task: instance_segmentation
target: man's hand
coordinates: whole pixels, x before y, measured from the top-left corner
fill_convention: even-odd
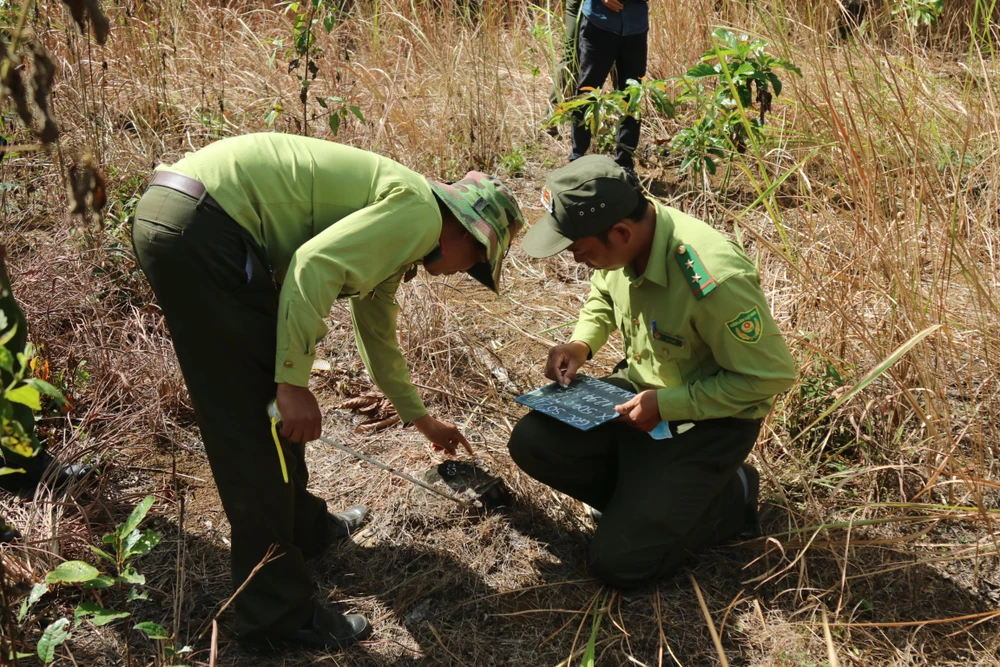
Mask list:
[[[618,12],[622,10],[624,6],[622,0],[602,0],[603,4],[612,11]]]
[[[575,377],[577,371],[586,361],[591,352],[588,344],[582,341],[573,341],[569,343],[553,346],[549,351],[545,369],[545,377],[558,383],[564,387],[569,385]]]
[[[651,431],[662,421],[659,409],[656,390],[647,390],[638,394],[627,402],[614,408],[621,416],[621,420],[636,429],[647,432]]]
[[[454,456],[457,450],[458,445],[461,444],[469,454],[474,455],[471,445],[455,425],[451,423],[433,418],[429,415],[424,415],[413,422],[414,426],[431,442],[435,451],[445,451],[450,456]]]
[[[303,443],[317,439],[321,434],[321,428],[322,418],[316,398],[308,388],[284,383],[278,383],[276,401],[282,419],[281,435],[292,442]]]

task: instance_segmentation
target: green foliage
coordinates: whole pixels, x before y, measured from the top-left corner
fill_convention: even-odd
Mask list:
[[[136,557],[147,553],[160,543],[161,537],[156,531],[139,529],[154,501],[154,496],[146,496],[133,510],[125,521],[117,526],[114,532],[103,536],[102,543],[108,545],[109,551],[93,546],[92,551],[115,568],[117,575],[104,574],[92,565],[82,561],[65,561],[47,574],[44,583],[36,584],[22,603],[17,618],[19,625],[30,621],[29,612],[36,603],[55,586],[80,585],[85,589],[106,589],[124,585],[131,586],[125,598],[128,603],[148,599],[146,594],[135,587],[144,585],[145,577],[137,571],[132,561]],[[72,620],[78,626],[85,621],[97,626],[103,626],[131,616],[132,612],[106,608],[99,602],[91,601],[78,604]],[[62,618],[49,625],[37,647],[37,655],[45,664],[53,660],[56,647],[70,638],[69,619]],[[160,625],[150,622],[140,622],[135,627],[151,639],[161,641],[170,639],[169,633]],[[175,656],[190,651],[189,646],[179,650],[161,645],[162,653],[167,656],[172,664]]]
[[[704,53],[697,65],[688,70],[682,80],[682,92],[676,100],[680,103],[693,103],[696,107],[696,122],[673,137],[672,146],[682,153],[681,172],[715,174],[716,158],[722,158],[726,149],[744,152],[751,141],[755,145],[761,142],[766,113],[771,110],[773,97],[780,95],[783,83],[775,70],[784,70],[801,76],[801,70],[788,59],[776,58],[765,51],[769,43],[760,39],[751,39],[746,35],[738,36],[729,30],[719,29],[713,33],[713,47]],[[752,119],[747,112],[757,102],[759,114]]]
[[[69,623],[69,619],[63,618],[55,621],[47,626],[37,646],[37,654],[39,659],[45,664],[49,664],[54,660],[56,647],[66,641],[70,638],[70,633],[66,628]]]
[[[629,79],[624,90],[614,90],[606,93],[596,89],[586,90],[580,95],[557,105],[544,127],[552,127],[566,123],[585,124],[590,130],[592,137],[599,142],[614,138],[625,118],[631,117],[641,121],[644,115],[653,112],[673,118],[675,114],[674,104],[667,92],[668,84],[665,80],[637,80]]]
[[[41,409],[41,395],[51,396],[60,405],[65,403],[61,393],[54,387],[42,379],[31,377],[31,360],[35,354],[30,343],[26,343],[23,350],[12,350],[7,347],[18,333],[18,325],[9,314],[0,310],[0,370],[8,381],[0,384],[0,460],[3,460],[3,452],[7,451],[26,457],[33,457],[37,452],[35,442],[27,432],[21,422],[14,418],[14,404],[24,405],[36,411]],[[15,470],[0,465],[0,473],[9,473]]]
[[[337,96],[329,96],[324,98],[316,97],[317,101],[322,108],[330,111],[330,115],[328,120],[328,124],[335,137],[338,133],[342,120],[347,118],[349,113],[354,115],[362,124],[366,121],[359,107],[349,104],[344,98]]]
[[[526,159],[524,151],[519,147],[513,147],[510,152],[498,158],[498,162],[501,168],[507,173],[514,177],[519,177],[524,175],[526,167]]]
[[[317,59],[323,52],[317,41],[317,30],[320,26],[328,35],[336,25],[349,16],[346,0],[285,0],[278,5],[287,13],[294,16],[291,45],[284,54],[289,58],[288,73],[295,72],[300,84],[299,98],[303,108],[302,128],[305,132],[308,115],[308,95],[310,86],[320,72]],[[343,121],[351,114],[364,124],[364,118],[360,108],[337,96],[315,97],[317,103],[328,112],[328,125],[336,137]],[[284,109],[277,99],[264,117],[265,126],[270,128]],[[273,65],[278,52],[286,43],[281,39],[275,39],[271,42],[274,47],[269,63]]]
[[[897,0],[892,9],[892,15],[902,15],[911,27],[925,26],[930,27],[935,26],[944,12],[944,0]]]

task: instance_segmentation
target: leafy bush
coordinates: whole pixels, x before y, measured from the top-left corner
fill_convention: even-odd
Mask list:
[[[738,35],[726,29],[718,29],[713,34],[713,47],[704,53],[698,64],[688,70],[682,80],[683,91],[676,101],[695,103],[698,120],[675,136],[671,145],[682,152],[681,172],[715,174],[716,159],[722,157],[727,149],[744,152],[750,142],[757,145],[761,140],[766,114],[771,110],[773,98],[782,92],[782,83],[776,71],[781,69],[801,76],[801,70],[789,60],[772,56],[765,51],[769,43],[760,39],[751,39],[746,35]],[[756,101],[759,115],[751,118],[748,112]],[[715,87],[706,89],[705,83],[715,79]]]

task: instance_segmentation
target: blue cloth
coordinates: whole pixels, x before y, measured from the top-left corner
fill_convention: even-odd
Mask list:
[[[623,36],[634,35],[648,32],[649,26],[647,0],[622,0],[624,6],[622,10],[617,12],[608,9],[601,0],[584,0],[583,13],[591,24],[599,28]]]

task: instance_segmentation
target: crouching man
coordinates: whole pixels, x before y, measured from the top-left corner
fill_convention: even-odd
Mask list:
[[[593,575],[618,588],[635,587],[671,573],[694,551],[757,530],[758,473],[745,461],[776,396],[792,384],[797,370],[766,303],[755,267],[740,248],[704,222],[645,198],[637,181],[606,156],[586,156],[550,174],[542,198],[549,212],[524,236],[523,247],[531,257],[547,257],[569,249],[576,260],[595,269],[590,290],[570,342],[549,350],[545,376],[567,384],[617,328],[621,333],[626,356],[608,381],[638,393],[633,399],[617,407],[620,418],[585,432],[534,411],[517,422],[508,446],[515,463],[534,478],[595,508],[601,515],[590,549],[589,565]],[[648,434],[663,420],[674,429],[673,439],[655,440]]]

